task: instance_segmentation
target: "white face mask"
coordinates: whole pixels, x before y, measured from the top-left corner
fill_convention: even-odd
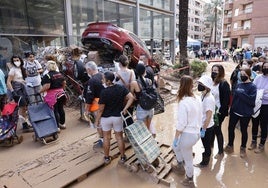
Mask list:
[[[107,87],[106,83],[101,84],[105,87],[103,88],[107,88],[108,86]]]
[[[138,64],[144,64],[144,62],[140,60],[139,59]]]
[[[19,61],[14,61],[14,63],[18,68],[21,64],[21,62]]]

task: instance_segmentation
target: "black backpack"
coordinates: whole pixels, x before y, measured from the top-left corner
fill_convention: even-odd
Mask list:
[[[149,110],[153,108],[156,104],[157,100],[157,92],[155,88],[154,89],[153,84],[149,85],[148,80],[148,78],[146,78],[145,81],[143,79],[139,79],[138,82],[141,87],[141,91],[139,99],[139,103],[141,107],[145,110]]]

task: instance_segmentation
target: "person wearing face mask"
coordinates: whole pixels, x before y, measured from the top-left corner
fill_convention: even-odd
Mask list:
[[[209,76],[205,75],[203,75],[198,81],[198,89],[202,94],[201,93],[202,109],[203,113],[202,118],[202,126],[200,132],[202,142],[204,147],[204,151],[202,154],[202,161],[197,165],[195,166],[200,167],[205,167],[209,164],[211,153],[211,144],[212,138],[214,134],[214,122],[213,118],[215,110],[215,99],[213,95],[211,93],[211,89],[213,85],[213,81],[212,80]]]
[[[251,74],[250,78],[252,82],[255,78],[256,78],[257,74],[256,72],[252,70],[253,62],[252,60],[244,60],[242,64],[241,69],[250,68],[251,70]],[[241,83],[242,81],[240,75],[240,70],[237,75],[238,81],[237,83]]]
[[[194,172],[193,159],[192,150],[193,146],[197,143],[200,137],[200,129],[202,125],[202,105],[200,99],[196,97],[193,92],[193,80],[191,76],[184,75],[180,80],[180,87],[178,91],[177,97],[178,101],[177,108],[177,113],[178,119],[175,126],[176,130],[172,146],[174,152],[176,156],[176,163],[172,164],[172,169],[176,170],[178,175],[185,175],[185,179],[181,183],[185,186],[191,187],[195,187],[193,178]]]
[[[103,131],[104,140],[103,144],[104,154],[104,162],[107,166],[111,161],[111,157],[109,156],[110,148],[110,144],[112,129],[114,130],[115,137],[117,141],[118,146],[121,156],[118,164],[123,164],[127,159],[125,152],[125,145],[123,139],[123,124],[121,116],[121,112],[126,115],[128,109],[131,105],[134,99],[133,95],[123,86],[118,84],[114,84],[115,77],[114,73],[110,71],[106,71],[103,76],[103,80],[107,87],[104,89],[102,89],[99,98],[99,110],[97,114],[96,121],[96,125],[101,127]]]
[[[254,150],[255,153],[260,153],[264,151],[264,147],[266,142],[267,135],[268,117],[267,118],[268,112],[268,62],[264,62],[262,66],[262,75],[258,75],[253,82],[256,86],[258,90],[263,90],[262,102],[260,110],[260,114],[255,118],[252,119],[252,139],[251,146],[247,149],[251,150]],[[261,138],[259,144],[257,148],[257,139],[258,129],[260,125],[261,133]]]
[[[215,99],[216,107],[215,119],[219,121],[215,121],[214,128],[214,135],[211,143],[213,147],[215,137],[216,135],[218,146],[218,152],[215,158],[222,157],[223,155],[223,144],[224,140],[221,127],[224,120],[226,116],[228,116],[231,92],[230,90],[230,86],[226,80],[224,79],[225,75],[225,71],[223,66],[219,64],[216,64],[212,66],[211,73],[211,77],[213,81],[213,85],[211,89],[211,92]]]
[[[248,136],[247,130],[250,119],[254,112],[254,109],[257,92],[257,88],[255,84],[251,82],[250,78],[251,74],[251,69],[247,68],[241,70],[241,77],[242,83],[238,84],[236,90],[234,91],[233,100],[230,110],[230,115],[228,129],[228,143],[224,150],[225,152],[229,154],[234,152],[234,148],[233,144],[235,136],[235,127],[238,121],[240,121],[241,140],[240,151],[240,157],[243,158],[246,156],[246,147]]]
[[[86,113],[91,113],[95,120],[99,107],[98,103],[100,95],[101,92],[104,87],[102,83],[103,75],[102,73],[98,72],[97,66],[95,62],[93,61],[88,61],[85,66],[87,74],[90,76],[90,79],[89,79],[83,92],[83,93],[85,100],[85,109]],[[97,127],[97,130],[99,135],[99,139],[95,146],[93,147],[102,147],[103,145],[103,132],[101,128],[102,127]]]
[[[155,74],[153,68],[149,65],[148,58],[145,54],[142,54],[139,59],[139,60],[138,64],[142,64],[144,65],[146,69],[146,73],[145,78],[149,78],[152,82],[154,84],[156,84],[157,83],[155,79]]]
[[[11,57],[11,64],[12,66],[8,74],[7,83],[7,87],[11,93],[12,94],[12,98],[18,103],[19,109],[19,116],[20,120],[24,123],[22,123],[23,132],[30,132],[33,130],[31,126],[27,123],[26,118],[27,120],[27,112],[26,114],[27,108],[27,95],[25,83],[26,73],[24,68],[23,67],[23,61],[20,56],[16,56],[15,55]]]
[[[37,100],[38,100],[37,96],[34,96],[34,95],[39,93],[42,86],[41,85],[41,75],[40,75],[43,71],[41,64],[36,60],[35,59],[34,53],[31,52],[26,54],[27,61],[25,61],[24,67],[26,71],[27,77],[25,78],[26,84],[27,93],[29,97],[29,102],[31,103],[36,101]]]

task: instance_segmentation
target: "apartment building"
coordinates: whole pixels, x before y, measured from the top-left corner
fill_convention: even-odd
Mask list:
[[[203,12],[205,3],[205,1],[201,0],[189,0],[188,22],[188,36],[193,39],[201,41],[205,40],[204,39],[205,32],[204,31],[205,27],[204,22],[204,16]],[[177,0],[176,3],[176,36],[178,36],[179,28],[179,1]]]
[[[228,48],[235,47],[242,47],[247,44],[250,44],[254,48],[261,47],[263,48],[268,46],[268,8],[267,10],[268,4],[268,0],[225,0],[224,15],[223,38],[223,46]]]

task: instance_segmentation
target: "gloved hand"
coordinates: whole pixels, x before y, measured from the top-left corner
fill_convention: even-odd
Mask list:
[[[178,143],[178,138],[174,138],[173,143],[173,147],[177,147]]]
[[[200,134],[201,138],[204,138],[205,136],[206,129],[201,128],[203,129],[200,130]]]

